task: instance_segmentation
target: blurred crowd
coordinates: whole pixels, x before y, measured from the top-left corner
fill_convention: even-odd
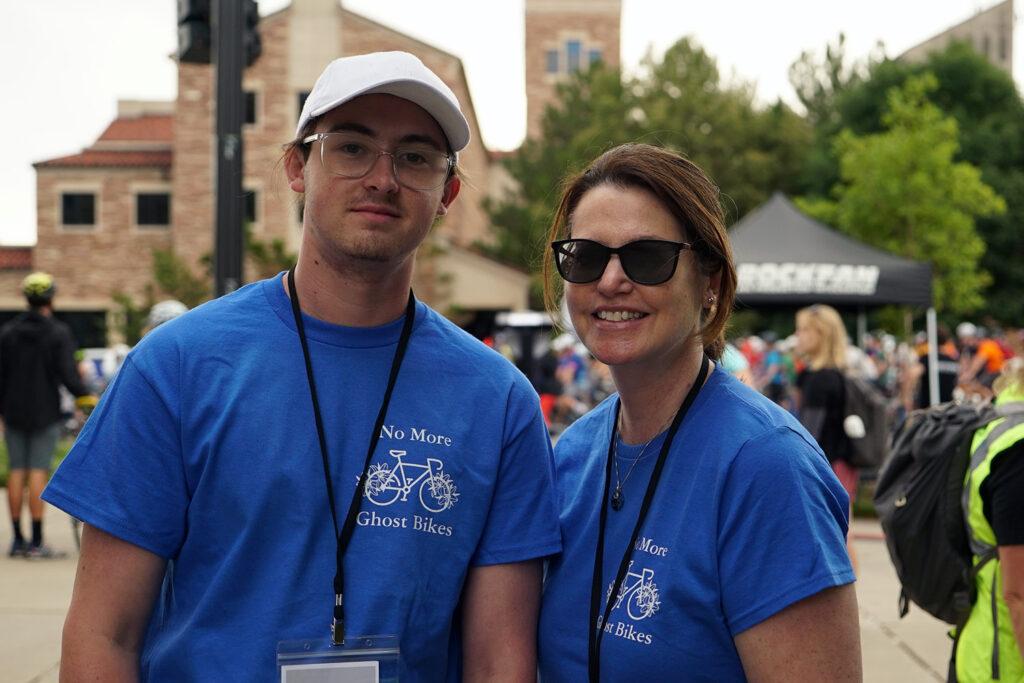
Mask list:
[[[571,333],[562,333],[540,349],[531,380],[541,399],[542,407],[552,433],[557,433],[616,390],[607,366],[593,358]],[[989,330],[970,322],[963,322],[953,331],[939,324],[937,338],[939,402],[957,399],[984,400],[992,396],[992,383],[1007,359],[1024,353],[1024,330]],[[924,331],[918,332],[911,341],[900,341],[894,335],[879,331],[865,335],[859,346],[848,346],[847,372],[871,381],[890,400],[897,419],[911,410],[929,405],[928,386],[928,342]],[[798,352],[796,334],[781,338],[771,330],[759,334],[731,339],[721,360],[724,368],[789,411],[796,413],[796,378],[807,363]]]

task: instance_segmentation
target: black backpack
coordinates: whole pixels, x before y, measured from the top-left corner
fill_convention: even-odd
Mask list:
[[[892,435],[890,454],[879,475],[874,498],[876,512],[880,519],[889,553],[901,584],[898,606],[901,618],[907,614],[910,600],[934,616],[950,624],[962,624],[968,615],[974,600],[974,575],[994,553],[972,568],[972,554],[968,540],[961,500],[969,460],[972,437],[975,431],[1000,415],[991,404],[972,405],[952,402],[930,408],[913,411]]]
[[[847,431],[850,446],[847,460],[853,466],[858,468],[875,469],[885,462],[888,452],[888,441],[892,420],[888,401],[882,392],[870,382],[861,378],[844,374],[844,415],[847,421],[854,415],[859,417],[865,431],[863,436],[856,438]]]

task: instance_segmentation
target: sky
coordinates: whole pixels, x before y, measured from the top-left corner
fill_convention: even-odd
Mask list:
[[[35,175],[32,162],[78,152],[92,143],[116,115],[117,99],[175,99],[176,71],[170,56],[176,48],[176,0],[0,0],[0,78],[5,96],[0,109],[0,133],[4,141],[0,162],[0,245],[35,244]],[[693,37],[716,59],[725,78],[755,84],[759,102],[797,102],[788,80],[788,68],[806,50],[822,53],[826,44],[845,32],[848,57],[861,61],[881,42],[891,57],[994,4],[998,0],[864,0],[841,2],[806,0],[686,2],[667,0],[622,0],[621,59],[624,70],[633,70],[649,50],[656,56],[684,35]],[[523,67],[523,0],[343,0],[343,6],[462,58],[484,142],[492,149],[515,149],[524,137],[526,110]],[[1017,22],[1014,73],[1019,85],[1024,68],[1024,36]],[[259,0],[261,15],[287,6],[287,0]]]

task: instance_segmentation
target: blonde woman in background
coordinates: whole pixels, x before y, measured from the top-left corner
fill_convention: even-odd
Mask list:
[[[807,365],[797,378],[799,420],[817,441],[850,498],[852,520],[852,503],[856,496],[859,472],[849,464],[851,445],[843,427],[845,411],[844,371],[847,365],[847,337],[845,327],[839,314],[834,308],[826,305],[813,305],[796,312],[797,351],[805,358]],[[857,566],[854,549],[848,539],[847,548],[855,571]]]

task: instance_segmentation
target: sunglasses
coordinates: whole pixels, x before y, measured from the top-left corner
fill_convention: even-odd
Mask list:
[[[576,284],[590,283],[601,279],[612,254],[617,254],[626,276],[638,285],[659,285],[671,279],[675,272],[679,254],[682,250],[693,249],[693,245],[689,243],[650,239],[636,240],[615,249],[588,239],[567,239],[551,243],[558,272],[564,280]]]

